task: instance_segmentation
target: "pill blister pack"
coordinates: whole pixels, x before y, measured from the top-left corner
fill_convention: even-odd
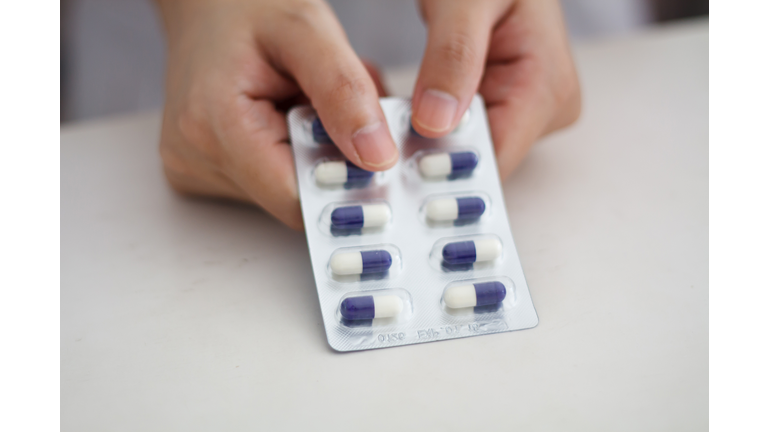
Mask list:
[[[538,320],[510,230],[483,101],[476,95],[456,130],[444,137],[436,139],[421,138],[410,126],[410,99],[384,98],[380,100],[391,134],[400,152],[400,159],[394,167],[384,172],[368,172],[347,161],[328,136],[314,110],[309,106],[295,107],[287,117],[296,166],[304,222],[319,301],[329,344],[337,351],[352,351],[412,344],[525,329],[537,326]]]

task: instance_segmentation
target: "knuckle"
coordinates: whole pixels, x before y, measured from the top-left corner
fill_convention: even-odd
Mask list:
[[[187,183],[183,180],[183,176],[166,165],[163,170],[166,179],[168,183],[175,192],[182,194],[189,194],[192,192]]]
[[[438,48],[439,54],[442,60],[449,65],[450,68],[457,68],[463,71],[470,69],[477,63],[479,54],[473,43],[472,39],[468,34],[461,32],[456,32]]]
[[[190,143],[196,144],[202,141],[202,138],[205,134],[205,124],[203,117],[199,111],[188,104],[186,104],[177,117],[176,122],[176,127],[181,136],[182,139]]]
[[[200,104],[190,103],[186,103],[180,110],[175,119],[174,129],[178,134],[177,141],[175,146],[188,152],[198,155],[215,165],[220,164],[220,147],[216,135],[213,131],[211,123],[206,111]]]
[[[342,73],[336,76],[334,82],[331,87],[333,94],[340,98],[343,101],[347,101],[355,99],[365,94],[368,89],[367,83],[365,78],[353,76]]]
[[[285,18],[291,26],[314,27],[319,15],[326,12],[322,4],[314,1],[304,1],[292,1],[291,5],[284,10],[285,14]]]
[[[181,156],[179,152],[170,145],[161,142],[160,149],[160,155],[163,167],[167,175],[172,174],[175,176],[182,176],[189,175],[191,168],[186,160]]]
[[[581,91],[579,83],[575,73],[571,73],[568,77],[561,80],[561,85],[555,90],[555,102],[560,109],[562,120],[565,126],[574,123],[581,116]]]

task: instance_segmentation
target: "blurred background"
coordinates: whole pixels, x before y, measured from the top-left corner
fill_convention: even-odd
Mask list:
[[[61,122],[79,121],[95,117],[160,108],[163,103],[164,39],[157,8],[152,0],[61,0]],[[374,61],[385,70],[419,64],[426,40],[426,31],[418,13],[415,0],[330,0],[358,56]],[[708,14],[708,0],[561,0],[569,30],[574,40],[617,36],[659,23]]]

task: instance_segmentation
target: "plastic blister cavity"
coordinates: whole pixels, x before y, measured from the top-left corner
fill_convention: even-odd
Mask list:
[[[483,220],[489,218],[491,213],[491,204],[489,196],[483,192],[475,191],[471,192],[463,192],[447,194],[437,194],[429,196],[425,199],[420,211],[420,217],[428,226],[437,228],[441,227],[460,226],[472,224],[477,224]]]
[[[449,149],[439,149],[421,150],[415,153],[409,165],[416,171],[421,178],[427,181],[450,181],[470,178],[476,170],[479,163],[479,157],[476,151],[471,148],[451,148]]]
[[[503,256],[503,244],[500,238],[494,234],[474,235],[442,238],[435,243],[430,254],[430,262],[433,268],[446,272],[459,272],[478,271],[491,269],[501,264]]]
[[[323,159],[316,164],[313,171],[313,175],[315,182],[319,187],[327,189],[337,189],[342,188],[346,189],[365,188],[370,186],[375,183],[376,173],[362,169],[350,162],[342,159]]]
[[[483,100],[476,96],[456,130],[442,138],[430,139],[413,134],[410,123],[410,100],[386,97],[380,101],[392,137],[400,153],[400,161],[385,172],[369,173],[349,164],[324,129],[315,111],[309,106],[296,107],[288,113],[289,130],[295,162],[303,217],[322,318],[330,346],[340,352],[397,346],[532,328],[538,320],[510,229]]]
[[[392,207],[384,200],[365,200],[363,201],[350,201],[330,204],[324,208],[318,221],[320,230],[325,233],[335,237],[355,235],[368,235],[380,233],[390,226],[392,219]]]
[[[513,281],[504,275],[492,277],[455,281],[448,284],[443,291],[441,301],[441,306],[445,314],[457,317],[468,317],[474,319],[492,319],[496,318],[493,314],[503,313],[505,308],[513,308],[515,301],[515,286]]]
[[[315,143],[320,144],[334,144],[330,137],[327,133],[319,117],[315,117],[310,124],[310,129],[312,137]]]
[[[394,326],[408,321],[413,316],[413,303],[411,295],[407,290],[399,288],[346,293],[339,301],[336,313],[336,319],[341,325],[352,328],[359,327],[379,327]]]
[[[373,245],[340,248],[334,251],[328,262],[327,272],[336,282],[352,283],[364,281],[390,279],[399,275],[402,265],[402,259],[400,251],[397,247],[391,244],[377,244]]]

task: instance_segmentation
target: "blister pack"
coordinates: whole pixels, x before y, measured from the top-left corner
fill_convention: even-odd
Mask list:
[[[329,138],[313,109],[307,105],[290,110],[288,121],[298,180],[303,217],[321,310],[329,345],[337,351],[351,351],[405,345],[531,328],[537,325],[538,320],[510,230],[483,101],[476,95],[456,130],[441,139],[430,139],[419,136],[410,126],[410,99],[384,98],[380,100],[392,136],[401,154],[396,166],[384,172],[374,173],[362,170],[346,160]]]

